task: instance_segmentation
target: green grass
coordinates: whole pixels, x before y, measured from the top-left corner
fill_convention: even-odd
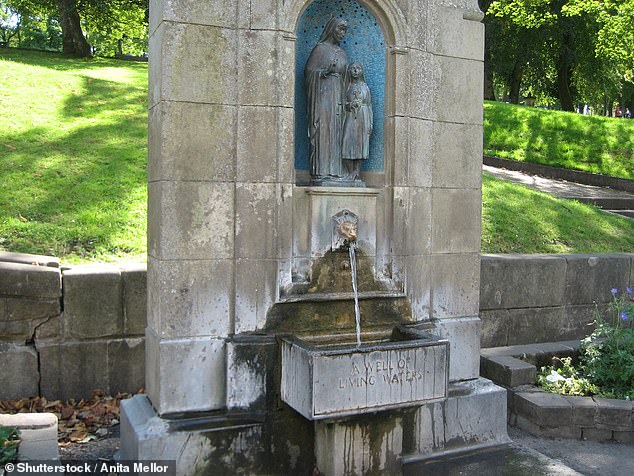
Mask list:
[[[0,49],[0,224],[0,249],[60,256],[67,262],[90,260],[145,259],[147,123],[147,64],[104,59],[79,60],[48,53],[6,49]]]
[[[632,252],[634,248],[634,221],[604,212],[595,207],[571,200],[559,198],[483,174],[483,185],[482,251],[486,253],[583,253]]]
[[[147,65],[106,59],[79,60],[47,53],[0,49],[0,250],[54,255],[69,263],[126,259],[144,260],[146,251]],[[483,252],[546,253],[631,251],[634,247],[634,222],[609,215],[593,207],[553,197],[485,176],[483,186]],[[490,125],[486,127],[488,135],[523,136],[529,133],[523,125],[519,134],[512,127],[513,121],[526,122],[560,123],[561,127],[577,118],[606,126],[597,140],[601,143],[623,142],[631,147],[630,131],[623,129],[634,122],[579,117],[545,111],[486,103],[487,122],[496,117],[502,122],[492,133]],[[558,154],[567,142],[578,142],[574,130],[569,141],[564,130],[560,129],[551,153]]]
[[[484,154],[492,156],[619,177],[634,179],[634,120],[589,116],[566,112],[545,110],[529,107],[486,101],[484,107]]]

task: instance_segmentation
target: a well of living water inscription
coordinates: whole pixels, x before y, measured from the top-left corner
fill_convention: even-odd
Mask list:
[[[353,415],[421,404],[446,399],[447,393],[448,361],[448,342],[431,336],[427,338],[395,341],[388,340],[357,345],[321,345],[294,337],[282,338],[282,372],[281,391],[283,400],[306,418],[312,420]]]

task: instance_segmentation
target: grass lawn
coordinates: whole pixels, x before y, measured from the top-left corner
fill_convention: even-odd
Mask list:
[[[483,174],[483,209],[482,232],[482,251],[486,253],[583,253],[632,252],[634,248],[634,221],[604,212],[595,207],[571,200],[559,198]]]
[[[634,179],[634,120],[596,116],[585,116],[574,113],[545,110],[496,102],[486,101],[484,107],[484,154],[488,155],[558,167],[573,169],[624,178]]]
[[[146,251],[147,65],[107,59],[78,60],[55,54],[7,49],[0,49],[0,250],[53,255],[68,263],[88,261],[144,260]],[[555,198],[523,187],[484,176],[483,188],[483,252],[544,253],[633,251],[634,247],[634,222],[604,213],[593,207]],[[589,119],[560,113],[486,103],[487,122],[500,111],[509,116],[528,114],[525,121],[561,122],[562,126],[570,118]],[[619,142],[611,135],[634,122],[588,118],[605,125],[600,143]],[[520,136],[511,128],[512,120],[503,118],[501,127],[485,126],[488,137],[508,128],[507,137]],[[569,141],[561,128],[552,153],[559,153]]]
[[[58,54],[0,48],[0,249],[54,255],[69,263],[85,260],[145,259],[147,123],[147,64],[97,58],[89,60],[68,58]]]

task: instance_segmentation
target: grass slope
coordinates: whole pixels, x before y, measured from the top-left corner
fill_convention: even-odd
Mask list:
[[[146,250],[147,65],[104,59],[80,60],[47,53],[0,49],[0,250],[58,255],[66,262],[127,259],[144,259]],[[593,207],[559,199],[485,176],[483,186],[483,252],[543,253],[629,251],[634,249],[634,222],[606,214]],[[540,115],[554,113],[530,110]],[[614,142],[610,137],[603,137],[604,142]],[[486,115],[491,118],[489,103]],[[563,134],[559,141],[568,141]],[[516,133],[510,128],[508,136]]]
[[[486,253],[583,253],[632,252],[634,248],[634,221],[607,213],[595,207],[572,200],[559,198],[483,174],[482,251]]]
[[[493,156],[625,178],[634,179],[634,120],[582,115],[568,112],[545,110],[496,102],[486,101],[484,107],[484,154]]]
[[[0,48],[0,247],[5,250],[56,255],[70,262],[82,260],[114,260],[118,258],[144,257],[146,246],[145,230],[146,216],[147,64],[104,59],[81,60],[47,53]]]

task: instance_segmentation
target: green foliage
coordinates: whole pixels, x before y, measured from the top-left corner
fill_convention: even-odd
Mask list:
[[[482,196],[483,201],[482,216],[482,253],[585,253],[630,252],[634,247],[634,221],[604,212],[595,207],[570,200],[558,198],[503,180],[499,180],[484,174]]]
[[[0,197],[0,250],[55,255],[69,262],[88,260],[145,259],[147,123],[147,64],[95,58],[90,60],[69,58],[55,53],[0,49],[0,98],[0,182],[2,186]]]
[[[555,357],[553,365],[546,367],[542,367],[537,376],[537,385],[549,392],[567,395],[584,396],[589,396],[596,395],[599,391],[598,387],[585,378],[576,370],[570,357],[560,359]]]
[[[596,116],[587,116],[559,111],[551,111],[487,101],[484,107],[484,154],[488,155],[558,167],[578,170],[617,177],[634,179],[634,120],[629,120]]]
[[[595,395],[606,398],[634,400],[634,328],[631,323],[634,316],[634,302],[632,289],[628,288],[622,294],[616,289],[612,289],[613,300],[608,306],[605,319],[597,309],[595,313],[595,330],[583,340],[580,349],[579,363],[576,369],[570,358],[556,359],[554,365],[542,368],[537,378],[538,385],[549,392],[571,395]]]
[[[19,432],[16,428],[0,426],[0,466],[10,462],[13,462],[17,456],[18,447],[20,442]]]
[[[607,311],[607,321],[596,311],[596,328],[594,332],[582,341],[580,358],[583,371],[589,379],[601,388],[600,395],[611,398],[623,398],[634,399],[634,328],[631,323],[634,318],[634,303],[632,295],[632,291],[629,287],[626,292],[619,294],[617,289],[611,290],[614,297]]]

